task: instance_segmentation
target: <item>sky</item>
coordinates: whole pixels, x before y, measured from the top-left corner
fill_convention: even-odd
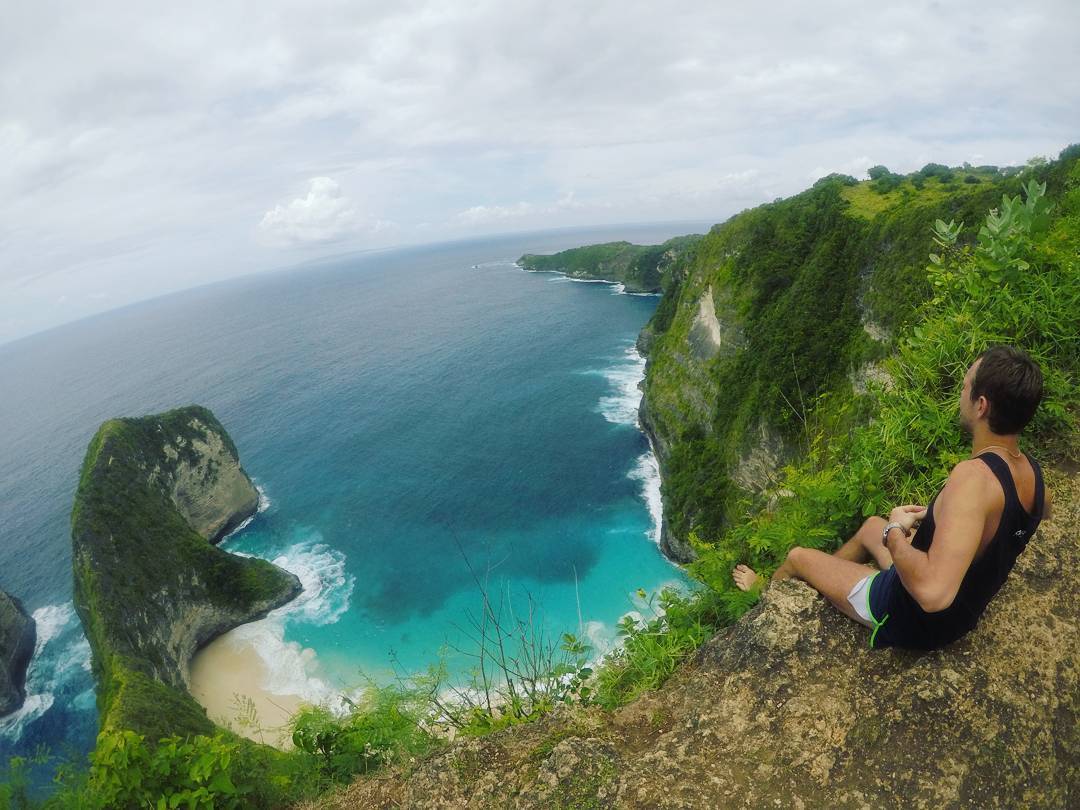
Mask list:
[[[744,208],[798,192],[831,171],[861,176],[875,163],[907,173],[929,162],[1016,165],[1080,141],[1080,4],[1075,0],[952,2],[698,2],[451,0],[260,2],[0,2],[0,343],[144,298],[343,252],[559,227],[681,220],[721,221]]]

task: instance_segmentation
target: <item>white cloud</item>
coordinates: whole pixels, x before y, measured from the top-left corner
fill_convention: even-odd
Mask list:
[[[569,191],[561,197],[554,204],[538,205],[523,201],[508,205],[476,205],[459,212],[456,216],[457,220],[466,225],[473,226],[496,223],[508,220],[515,220],[540,215],[547,215],[587,207],[583,203],[577,200],[573,191]]]
[[[195,0],[171,7],[124,0],[57,6],[46,2],[9,4],[0,37],[0,341],[135,300],[334,251],[455,238],[465,233],[652,220],[722,220],[741,208],[799,191],[819,175],[839,171],[858,176],[873,164],[908,172],[928,162],[1009,164],[1057,151],[1080,138],[1080,83],[1046,79],[1080,75],[1080,4],[1073,0],[970,0],[877,4],[843,0],[660,4],[646,0],[597,0],[581,4],[486,0],[320,0],[314,5],[262,0],[257,15],[242,0]],[[291,247],[287,254],[266,251],[259,243]]]
[[[258,225],[259,234],[270,244],[289,245],[300,243],[327,242],[337,240],[358,230],[360,226],[359,214],[349,200],[342,195],[339,184],[329,177],[315,177],[310,179],[306,196],[294,199],[286,204],[280,204],[265,213]]]

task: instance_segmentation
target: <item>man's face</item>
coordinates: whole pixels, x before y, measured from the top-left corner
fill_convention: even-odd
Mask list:
[[[967,434],[973,434],[974,425],[978,417],[977,410],[978,402],[971,402],[971,389],[980,360],[977,360],[967,371],[964,378],[959,405],[959,417],[960,425]]]

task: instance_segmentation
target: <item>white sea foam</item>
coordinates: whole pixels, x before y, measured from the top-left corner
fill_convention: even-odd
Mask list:
[[[636,426],[638,422],[638,410],[642,394],[638,386],[644,378],[645,358],[632,346],[625,350],[622,360],[600,372],[608,381],[614,390],[611,394],[600,398],[597,409],[609,422]]]
[[[345,554],[323,543],[321,534],[314,532],[307,539],[291,546],[273,560],[275,564],[293,573],[301,580],[303,591],[295,600],[271,612],[265,619],[239,626],[228,634],[228,643],[251,647],[260,656],[267,674],[260,686],[268,693],[282,695],[295,695],[306,701],[340,708],[336,703],[341,692],[320,676],[316,651],[285,638],[287,623],[297,622],[321,626],[335,623],[348,611],[355,586],[355,577],[347,572]]]
[[[71,602],[37,608],[32,614],[36,628],[36,641],[26,678],[26,698],[19,710],[0,719],[0,736],[13,741],[18,739],[27,725],[40,717],[54,705],[56,692],[74,678],[79,676],[78,670],[89,671],[91,656],[89,644],[81,632],[71,636],[76,624],[74,606]],[[85,708],[80,704],[75,708]]]
[[[502,268],[514,268],[523,269],[515,260],[509,259],[497,259],[490,261],[477,263],[472,266],[473,269]]]
[[[273,612],[271,616],[278,614],[292,621],[299,621],[320,626],[336,623],[348,610],[355,585],[355,577],[346,571],[346,555],[321,542],[321,535],[317,533],[311,539],[294,545],[273,560],[274,564],[293,573],[301,580],[304,590],[295,600]]]
[[[263,486],[258,483],[253,481],[255,487],[258,494],[258,500],[257,513],[261,513],[267,510],[272,504],[272,503]]]
[[[566,280],[578,283],[590,283],[614,285],[621,286],[621,282],[603,279],[598,279],[578,278],[567,276],[563,276]]]
[[[285,640],[285,620],[281,617],[268,617],[262,620],[240,626],[228,634],[227,643],[239,647],[249,647],[255,650],[263,664],[265,673],[263,680],[259,685],[266,692],[279,695],[296,695],[305,701],[318,704],[333,697],[334,692],[326,682],[317,675],[318,665],[315,651],[296,642]]]
[[[639,457],[637,463],[628,475],[631,479],[639,481],[641,485],[641,493],[649,511],[652,522],[652,527],[649,532],[650,537],[657,545],[660,540],[661,528],[663,517],[663,509],[661,493],[661,481],[658,462],[654,453],[650,450]]]
[[[592,655],[589,663],[598,663],[606,655],[617,647],[617,636],[614,627],[598,620],[591,620],[584,623],[584,636],[592,647]]]
[[[32,615],[35,623],[37,637],[34,654],[36,658],[48,643],[61,634],[74,618],[75,614],[73,603],[65,603],[63,604],[45,606],[34,611]]]
[[[222,538],[222,542],[229,539],[243,530],[251,523],[254,518],[254,514],[245,519],[232,530]]]
[[[601,372],[614,390],[599,400],[597,408],[610,423],[636,426],[640,430],[639,410],[642,394],[638,384],[644,379],[646,360],[633,345],[625,350],[622,359]],[[641,455],[627,476],[633,480],[640,482],[641,494],[650,514],[652,526],[649,532],[649,538],[659,545],[663,515],[660,471],[657,458],[651,448]]]

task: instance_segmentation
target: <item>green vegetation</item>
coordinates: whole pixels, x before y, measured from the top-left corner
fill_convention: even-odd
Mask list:
[[[421,727],[430,710],[430,702],[424,693],[398,686],[378,687],[372,685],[365,693],[361,703],[352,705],[352,711],[343,717],[337,716],[324,707],[305,706],[291,719],[292,741],[297,750],[318,760],[321,775],[331,781],[344,781],[356,774],[369,773],[385,765],[423,754],[437,747],[435,739]]]
[[[795,544],[833,550],[869,515],[884,513],[897,503],[925,503],[943,483],[950,469],[968,453],[955,416],[963,374],[979,351],[995,342],[1021,346],[1041,363],[1046,383],[1044,400],[1024,439],[1028,450],[1044,461],[1076,459],[1080,452],[1080,331],[1077,327],[1080,298],[1080,147],[1071,147],[1054,163],[1037,165],[1010,180],[1022,185],[1022,194],[1005,195],[977,229],[938,219],[924,230],[924,250],[932,248],[929,265],[913,265],[909,273],[930,291],[925,297],[895,301],[908,310],[879,365],[887,376],[860,396],[839,373],[825,386],[803,376],[797,406],[782,402],[795,419],[788,437],[799,450],[762,493],[739,492],[729,500],[728,519],[721,527],[689,525],[690,539],[700,557],[688,570],[708,587],[653,632],[685,635],[688,621],[705,623],[708,632],[727,624],[755,603],[757,596],[737,590],[731,581],[731,569],[741,561],[768,575]],[[670,668],[671,647],[657,642],[652,649],[628,646],[623,668],[647,673],[661,661]],[[722,466],[701,459],[690,485],[713,493],[720,487],[708,477],[726,475]],[[683,434],[673,448],[673,458],[701,436]],[[786,334],[787,346],[798,345],[798,328]]]
[[[860,372],[894,350],[897,336],[921,316],[935,291],[924,268],[929,229],[937,219],[974,222],[1006,195],[1015,196],[1030,178],[1047,183],[1049,197],[1063,194],[1068,170],[1076,159],[1066,154],[1062,159],[1017,173],[983,172],[986,181],[944,190],[941,170],[931,165],[885,195],[871,187],[875,180],[858,184],[844,177],[827,177],[802,194],[742,213],[714,229],[696,245],[692,261],[674,279],[649,327],[652,337],[645,391],[647,418],[660,447],[666,513],[673,536],[716,538],[744,520],[746,485],[737,483],[738,471],[763,447],[783,461],[801,457],[811,448],[813,421],[832,418],[839,433],[867,417],[870,400],[859,398],[846,410],[818,411],[816,404],[821,395],[849,396]],[[720,321],[737,326],[745,337],[743,348],[698,363],[685,351],[703,293],[713,290]],[[960,242],[971,245],[976,233],[964,230]],[[918,176],[923,180],[922,191],[911,185]]]
[[[675,237],[660,245],[641,246],[622,241],[570,249],[551,255],[526,254],[519,259],[519,264],[526,270],[540,272],[561,272],[573,278],[602,280],[622,282],[629,292],[661,292],[666,286],[665,280],[673,264],[702,237],[695,235]]]

